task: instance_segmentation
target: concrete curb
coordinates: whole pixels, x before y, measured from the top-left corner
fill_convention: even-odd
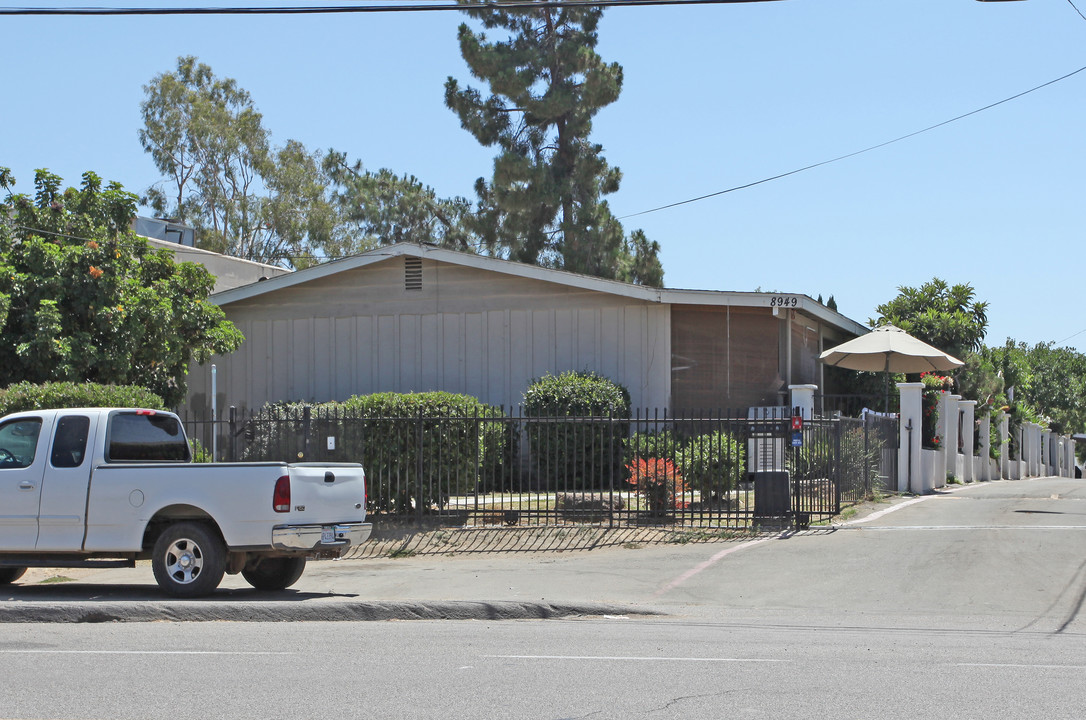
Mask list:
[[[82,623],[175,621],[198,622],[222,621],[241,622],[352,621],[423,620],[488,620],[555,619],[579,616],[630,615],[663,615],[659,611],[640,607],[594,603],[471,602],[467,601],[423,602],[323,602],[299,604],[279,602],[222,603],[193,601],[169,601],[152,603],[101,602],[89,603],[0,603],[0,623]]]

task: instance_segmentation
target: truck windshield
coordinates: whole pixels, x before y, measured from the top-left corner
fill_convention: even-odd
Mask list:
[[[107,446],[107,460],[111,462],[187,462],[190,458],[187,441],[178,421],[175,417],[167,415],[154,415],[130,413],[118,413],[111,418]]]

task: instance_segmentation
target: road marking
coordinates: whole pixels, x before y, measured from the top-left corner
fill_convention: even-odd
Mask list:
[[[1074,530],[1082,531],[1086,530],[1086,525],[1069,526],[1065,525],[1034,526],[1022,525],[974,525],[962,526],[940,525],[917,525],[913,526],[882,526],[847,528],[839,528],[868,531],[929,530],[964,530],[968,531],[983,530]]]
[[[917,503],[922,502],[934,496],[926,496],[912,499],[898,504],[872,514],[863,518],[843,523],[837,527],[858,525],[876,520],[886,515]]]
[[[233,656],[266,655],[273,656],[292,655],[295,653],[285,652],[257,651],[154,651],[128,650],[52,650],[30,649],[1,649],[0,654],[57,654],[80,655],[214,655]]]
[[[672,657],[618,656],[571,656],[549,655],[483,655],[482,658],[499,659],[559,660],[598,661],[629,661],[674,662],[712,662],[735,663],[786,663],[792,661],[783,659],[741,658]]]
[[[956,663],[955,667],[979,667],[1002,668],[1019,668],[1042,669],[1086,670],[1086,666],[1080,665],[1060,665],[1038,664],[989,663]]]
[[[770,536],[742,543],[722,550],[710,558],[687,571],[651,595],[649,599],[655,599],[687,581],[692,577],[708,568],[726,556],[739,551],[773,539],[777,539],[781,536]]]

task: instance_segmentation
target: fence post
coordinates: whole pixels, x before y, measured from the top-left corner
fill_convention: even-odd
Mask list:
[[[614,453],[615,447],[613,406],[609,406],[609,487],[610,487],[608,500],[610,511],[608,512],[609,522],[609,527],[614,527],[614,496],[615,488],[614,484],[615,474],[615,460]]]
[[[417,525],[421,524],[422,518],[422,507],[423,469],[424,465],[423,460],[423,410],[421,405],[418,411],[417,425],[416,470],[416,496],[415,501],[416,513],[416,521]]]
[[[898,492],[914,492],[920,495],[931,491],[931,479],[924,476],[921,460],[922,411],[923,383],[898,383],[900,398],[900,409],[899,428],[900,436],[898,456],[898,479],[897,488]]]
[[[230,451],[230,462],[238,462],[237,443],[237,438],[238,434],[237,427],[237,410],[236,406],[230,406],[228,415],[229,419]]]
[[[311,407],[307,404],[303,410],[303,452],[302,457],[303,461],[308,461],[309,456],[311,421]]]
[[[871,478],[870,450],[869,431],[871,427],[878,428],[878,422],[869,414],[865,413],[862,418],[864,442],[863,459],[863,477],[864,499],[871,497],[870,476]],[[881,449],[882,445],[880,442],[880,466],[881,464]]]
[[[959,403],[962,412],[961,439],[963,462],[963,482],[971,483],[976,480],[974,455],[976,434],[975,429],[975,412],[978,401],[972,400],[964,400]]]
[[[843,465],[841,457],[841,445],[843,430],[843,425],[841,419],[837,419],[832,422],[835,429],[834,438],[834,462],[835,470],[834,475],[836,479],[834,491],[834,515],[841,513],[841,490],[843,470]]]

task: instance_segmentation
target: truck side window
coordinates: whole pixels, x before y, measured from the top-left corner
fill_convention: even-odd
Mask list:
[[[33,462],[35,457],[38,438],[41,430],[42,422],[41,418],[22,418],[9,421],[0,426],[0,469],[23,468],[29,467]]]
[[[75,468],[81,465],[86,452],[90,421],[89,417],[83,416],[66,416],[59,419],[54,436],[51,458],[51,464],[58,468]]]
[[[185,436],[177,419],[171,416],[134,413],[117,413],[111,417],[107,443],[107,462],[188,462],[190,458],[189,449]]]

